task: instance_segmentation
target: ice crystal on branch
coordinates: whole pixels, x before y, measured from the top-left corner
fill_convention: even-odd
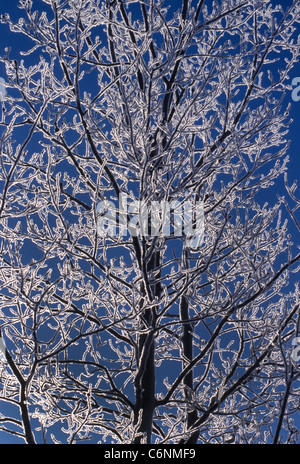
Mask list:
[[[289,73],[299,57],[299,3],[295,1],[288,7],[275,7],[268,1],[184,1],[174,4],[169,1],[46,1],[39,9],[36,1],[20,1],[21,19],[2,16],[2,26],[10,38],[17,34],[24,38],[19,55],[8,48],[0,60],[5,66],[5,96],[1,99],[0,178],[0,321],[1,337],[0,402],[9,402],[12,411],[1,418],[0,429],[30,443],[112,442],[117,443],[291,443],[298,440],[295,416],[299,400],[299,367],[291,355],[299,330],[299,295],[289,279],[300,258],[289,234],[300,202],[288,182],[289,111],[284,95],[289,85]],[[98,222],[104,217],[112,219],[110,233],[102,233]],[[186,205],[203,205],[201,229],[192,208]],[[289,198],[273,195],[284,179]],[[184,233],[183,224],[191,227]]]

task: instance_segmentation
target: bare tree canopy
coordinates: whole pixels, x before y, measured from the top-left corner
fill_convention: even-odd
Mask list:
[[[295,278],[300,256],[291,230],[299,232],[297,191],[288,181],[289,108],[284,98],[286,90],[291,90],[290,72],[299,58],[300,1],[294,0],[282,7],[267,0],[185,0],[174,2],[167,0],[46,0],[40,1],[20,0],[20,19],[3,14],[1,29],[19,39],[20,51],[8,46],[0,60],[5,69],[2,86],[0,133],[0,352],[0,431],[27,443],[149,443],[172,444],[246,443],[299,443],[299,291]],[[287,196],[273,194],[279,184],[286,185]]]

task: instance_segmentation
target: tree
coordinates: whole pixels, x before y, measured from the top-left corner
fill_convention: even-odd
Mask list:
[[[299,290],[291,281],[300,256],[290,237],[287,201],[273,194],[287,170],[288,110],[284,97],[292,67],[299,57],[299,41],[295,34],[300,18],[299,1],[285,8],[257,0],[195,1],[170,2],[161,0],[130,1],[44,0],[44,12],[29,1],[19,2],[24,14],[17,22],[4,15],[2,20],[12,33],[23,34],[25,51],[21,60],[9,48],[1,59],[5,66],[6,97],[2,100],[1,137],[1,201],[0,205],[1,269],[0,317],[2,358],[1,377],[2,430],[24,439],[28,443],[74,443],[80,441],[130,443],[294,443],[298,438],[296,415],[299,404],[299,369],[291,354],[293,340],[299,335]],[[197,205],[203,205],[205,221],[196,222]],[[181,223],[177,221],[186,205],[190,205]]]

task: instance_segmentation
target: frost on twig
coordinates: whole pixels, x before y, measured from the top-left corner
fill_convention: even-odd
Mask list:
[[[26,39],[20,56],[8,48],[1,60],[5,67],[5,96],[1,100],[0,169],[0,350],[0,403],[10,405],[0,418],[0,431],[30,443],[142,443],[245,443],[298,442],[295,417],[299,402],[299,372],[292,351],[299,333],[299,292],[292,280],[300,257],[289,232],[299,206],[294,187],[287,182],[288,201],[273,193],[288,172],[288,113],[283,96],[289,84],[289,73],[299,57],[299,1],[285,7],[274,7],[270,2],[233,0],[206,2],[147,0],[143,2],[45,1],[41,7],[36,1],[20,2],[22,18],[15,23],[8,15],[1,17],[8,44],[15,34]]]

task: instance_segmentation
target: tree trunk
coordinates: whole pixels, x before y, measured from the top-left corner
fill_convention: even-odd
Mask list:
[[[153,308],[144,310],[142,318],[144,328],[148,330],[147,333],[139,335],[138,346],[138,368],[135,380],[136,403],[135,406],[135,419],[134,424],[137,425],[137,433],[134,439],[134,443],[139,443],[146,439],[146,443],[151,443],[153,416],[155,401],[155,343],[153,330],[155,326],[157,308],[154,305]],[[147,274],[150,275],[150,270],[155,275],[154,280],[150,283],[151,298],[159,297],[161,293],[161,285],[158,279],[160,275],[160,252],[154,251],[147,267]]]
[[[184,358],[183,365],[183,370],[189,362],[193,360],[193,325],[189,322],[184,322],[183,324],[182,345]],[[183,380],[185,388],[185,395],[188,400],[191,396],[191,394],[193,391],[193,369],[191,369],[186,375]],[[189,315],[188,302],[186,297],[182,297],[180,305],[180,315],[181,321],[189,321]],[[198,418],[198,415],[196,409],[189,409],[187,413],[187,428],[192,429]],[[199,436],[199,430],[192,432],[187,440],[182,439],[180,443],[196,444]]]
[[[134,443],[140,443],[146,439],[147,444],[151,442],[153,414],[155,399],[155,369],[154,356],[155,352],[154,341],[154,337],[152,333],[144,335],[143,333],[139,338],[138,355],[140,362],[135,381],[136,396],[135,413],[135,425],[139,424],[138,427],[137,433],[134,439]],[[152,326],[154,317],[154,310],[146,310],[144,314],[144,319],[149,328]]]

